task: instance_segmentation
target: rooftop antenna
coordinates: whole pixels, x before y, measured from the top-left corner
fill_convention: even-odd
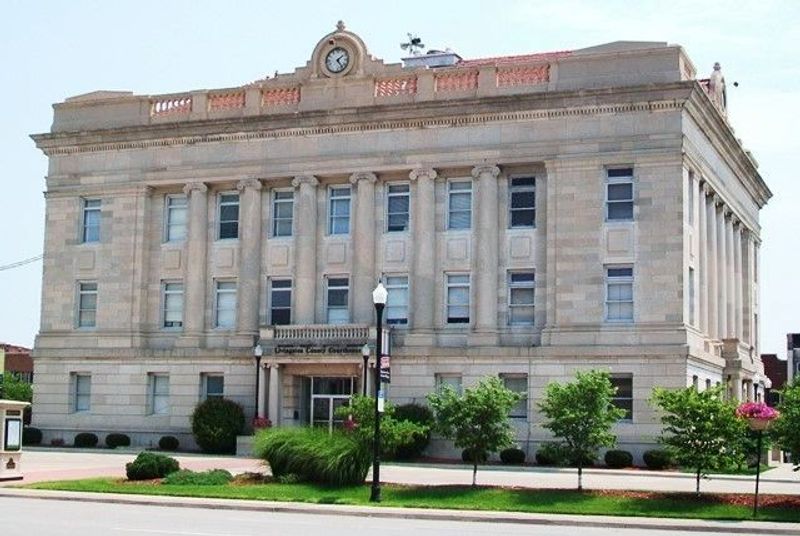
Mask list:
[[[400,45],[401,49],[410,51],[413,56],[420,55],[421,51],[425,46],[419,37],[411,33],[407,33],[408,38],[408,42],[402,43]]]

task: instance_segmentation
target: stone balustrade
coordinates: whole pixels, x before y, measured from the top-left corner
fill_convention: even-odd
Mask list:
[[[151,98],[150,113],[151,117],[158,117],[180,115],[188,115],[192,110],[192,99],[191,95],[170,95]]]
[[[370,337],[370,326],[363,324],[343,324],[339,325],[319,324],[311,325],[295,325],[275,326],[261,332],[262,339],[270,340],[270,335],[274,344],[302,344],[309,343],[318,344],[341,343],[351,343],[362,344],[367,342]]]
[[[208,94],[208,110],[213,112],[218,111],[243,108],[245,107],[246,94],[244,90],[234,91]]]

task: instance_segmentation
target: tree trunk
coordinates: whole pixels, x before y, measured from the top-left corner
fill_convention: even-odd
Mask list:
[[[472,487],[476,487],[477,485],[477,476],[478,464],[477,460],[478,459],[474,460],[473,470]]]
[[[582,465],[582,460],[579,460],[578,467],[578,491],[582,491],[582,469],[583,463]]]
[[[700,486],[701,472],[701,468],[697,468],[696,477],[696,494],[699,498],[700,494]]]

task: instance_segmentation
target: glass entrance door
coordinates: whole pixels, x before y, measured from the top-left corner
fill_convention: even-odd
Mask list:
[[[354,377],[311,377],[311,424],[316,427],[326,427],[330,430],[342,424],[342,419],[336,417],[335,413],[338,408],[348,405],[354,389]]]

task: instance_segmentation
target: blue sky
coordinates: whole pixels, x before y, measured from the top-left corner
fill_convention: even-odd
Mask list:
[[[287,72],[306,63],[318,39],[332,29],[339,18],[363,38],[373,55],[393,63],[403,55],[398,45],[413,31],[431,48],[452,48],[466,58],[581,48],[615,40],[651,40],[682,44],[704,78],[718,60],[729,83],[739,81],[739,87],[729,89],[730,121],[759,162],[761,172],[775,195],[762,214],[762,352],[785,353],[785,332],[800,331],[800,279],[795,272],[800,263],[800,212],[792,203],[800,198],[795,160],[800,144],[795,126],[800,95],[800,46],[796,37],[800,22],[800,2],[610,1],[468,1],[399,3],[346,1],[257,2],[253,1],[41,1],[5,0],[0,21],[0,107],[0,148],[4,201],[0,215],[0,266],[40,254],[43,240],[45,159],[27,135],[47,131],[52,120],[52,104],[70,96],[100,89],[128,90],[148,94],[241,85],[277,71]],[[41,263],[0,272],[0,341],[30,346],[38,329]]]

